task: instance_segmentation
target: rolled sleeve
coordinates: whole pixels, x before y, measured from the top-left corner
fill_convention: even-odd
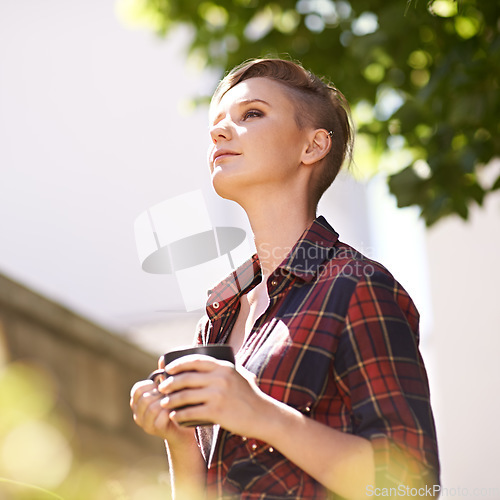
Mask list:
[[[353,433],[369,439],[373,445],[375,462],[377,487],[382,488],[431,487],[439,483],[439,468],[435,430],[426,372],[418,347],[418,314],[410,298],[404,290],[390,275],[377,271],[371,276],[365,276],[356,285],[349,304],[344,329],[341,335],[335,361],[336,378],[346,403],[350,407]]]

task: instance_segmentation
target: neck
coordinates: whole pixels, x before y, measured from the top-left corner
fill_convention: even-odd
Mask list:
[[[254,235],[255,244],[262,271],[264,282],[283,260],[290,251],[304,231],[311,224],[315,217],[315,208],[310,207],[296,199],[278,200],[274,199],[270,201],[263,200],[248,207],[244,207],[249,219]]]

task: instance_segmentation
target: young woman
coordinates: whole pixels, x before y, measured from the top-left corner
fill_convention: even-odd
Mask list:
[[[418,349],[418,314],[409,296],[386,269],[338,240],[338,236],[323,217],[316,217],[317,202],[338,173],[351,148],[352,139],[347,105],[342,94],[293,62],[277,59],[247,61],[224,78],[215,92],[211,107],[211,149],[209,164],[213,186],[220,196],[238,202],[248,214],[258,253],[211,291],[207,304],[207,317],[199,324],[198,343],[227,343],[235,348],[237,367],[203,356],[188,356],[165,367],[172,376],[157,386],[152,381],[141,381],[133,387],[131,401],[135,421],[147,432],[165,439],[175,498],[194,499],[201,492],[209,498],[274,499],[362,498],[393,493],[432,496],[436,491],[439,473],[436,439],[425,370]],[[213,427],[185,428],[181,423],[194,420],[213,422]]]

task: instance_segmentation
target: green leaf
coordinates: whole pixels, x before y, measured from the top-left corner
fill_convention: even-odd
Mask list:
[[[491,186],[490,191],[495,191],[500,189],[500,175],[496,180],[492,187]]]
[[[414,168],[410,166],[397,173],[389,176],[389,184],[390,192],[396,196],[398,207],[404,207],[419,203],[423,204],[425,199],[425,190],[424,186],[425,182],[416,174]]]

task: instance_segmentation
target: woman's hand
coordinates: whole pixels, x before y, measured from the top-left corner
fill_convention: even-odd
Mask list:
[[[170,376],[158,386],[158,390],[165,396],[160,402],[160,406],[170,413],[170,419],[182,426],[182,422],[195,421],[202,421],[214,423],[233,433],[250,437],[257,437],[259,427],[258,420],[263,413],[261,409],[264,405],[272,404],[269,397],[258,388],[255,382],[255,376],[242,367],[235,369],[231,363],[220,361],[206,355],[190,355],[178,359],[167,365],[166,370]],[[194,405],[187,408],[180,408],[186,405]]]
[[[170,446],[178,444],[181,445],[186,442],[194,439],[194,433],[192,429],[181,428],[169,418],[169,411],[164,409],[160,403],[164,395],[158,391],[158,386],[155,382],[148,380],[144,380],[136,383],[131,390],[130,406],[133,412],[134,421],[147,433],[161,438],[168,441]],[[159,362],[159,366],[163,367],[162,357]]]
[[[199,355],[189,355],[168,364],[166,369],[170,376],[157,387],[164,397],[160,401],[160,407],[169,413],[170,420],[182,426],[182,422],[195,421],[212,422],[235,434],[263,441],[285,456],[329,489],[347,498],[357,498],[365,496],[366,486],[375,483],[375,471],[372,445],[367,439],[337,430],[304,415],[295,409],[270,397],[259,389],[252,374],[239,366],[236,370],[230,363]],[[197,405],[186,408],[179,408],[185,405]]]

